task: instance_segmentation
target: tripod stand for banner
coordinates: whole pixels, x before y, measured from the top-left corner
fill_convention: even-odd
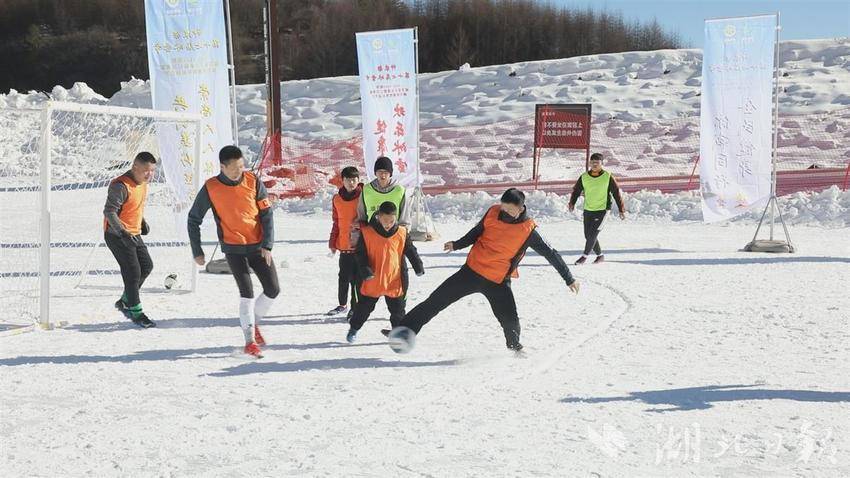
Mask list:
[[[779,12],[777,12],[774,52],[775,69],[774,74],[774,107],[773,130],[772,159],[771,194],[761,217],[752,241],[744,247],[744,251],[757,252],[767,252],[794,253],[795,249],[791,241],[790,235],[782,214],[777,205],[776,187],[777,183],[777,176],[776,163],[778,140],[779,80],[779,46],[781,26]],[[770,211],[769,240],[757,239],[768,210]],[[774,226],[777,213],[785,235],[785,241],[774,239]]]
[[[419,79],[419,42],[418,27],[414,27],[414,41],[415,63],[416,85],[416,158],[416,185],[414,189],[410,204],[413,208],[414,213],[411,218],[412,222],[410,230],[410,236],[413,241],[430,241],[438,239],[439,235],[435,229],[421,184],[421,168],[419,163],[420,139],[419,115],[420,103],[419,96],[420,92]]]

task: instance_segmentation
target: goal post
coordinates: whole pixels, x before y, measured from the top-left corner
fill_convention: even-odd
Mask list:
[[[145,216],[152,229],[144,238],[154,262],[154,270],[143,286],[148,293],[169,293],[195,290],[198,273],[188,249],[185,217],[199,186],[201,172],[200,165],[202,116],[194,114],[100,105],[47,101],[35,106],[0,108],[0,331],[37,324],[50,329],[53,311],[90,313],[78,298],[84,296],[102,296],[109,307],[120,296],[123,286],[117,264],[103,241],[103,208],[110,181],[128,170],[139,151],[149,151],[159,160],[157,170],[149,185]],[[164,277],[177,273],[176,286],[166,289]]]

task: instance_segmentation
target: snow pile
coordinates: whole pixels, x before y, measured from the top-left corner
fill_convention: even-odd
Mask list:
[[[683,49],[591,55],[571,58],[462,69],[420,75],[422,127],[485,125],[531,115],[537,102],[591,102],[596,120],[616,119],[628,122],[679,118],[698,115],[701,82],[702,52],[696,49]],[[781,42],[783,93],[780,98],[782,113],[788,115],[825,113],[850,105],[850,98],[844,85],[850,84],[850,38]],[[281,87],[284,130],[288,136],[311,138],[324,137],[339,138],[353,135],[361,128],[359,86],[357,76],[284,82]],[[266,94],[264,85],[241,85],[236,90],[241,139],[259,144],[265,132]],[[121,84],[121,89],[108,102],[114,106],[150,107],[150,83],[134,78]],[[79,82],[70,90],[53,90],[65,101],[103,101],[101,97]],[[22,94],[12,90],[8,95],[0,95],[0,105],[4,102],[43,100],[44,94],[37,92]]]
[[[593,104],[593,149],[606,155],[608,168],[620,176],[660,176],[688,174],[698,151],[701,74],[701,51],[692,49],[617,53],[455,70],[421,75],[422,171],[426,185],[446,185],[529,181],[533,149],[529,132],[533,127],[534,104],[545,102],[589,102]],[[850,39],[829,39],[782,42],[781,49],[783,64],[779,160],[783,169],[802,169],[814,164],[820,167],[840,167],[848,162],[850,121],[850,98],[844,85],[850,84]],[[285,82],[281,85],[284,134],[296,154],[318,154],[309,163],[323,172],[332,171],[334,165],[321,163],[339,161],[334,145],[342,138],[359,138],[361,125],[359,87],[357,76]],[[266,133],[266,93],[264,85],[245,85],[237,87],[239,142],[250,158],[256,157]],[[545,152],[540,168],[541,180],[557,180],[578,175],[583,164],[576,156],[567,162],[563,153]],[[151,107],[149,81],[130,78],[107,104],[128,107]],[[55,87],[51,96],[57,100],[103,103],[108,101],[80,82],[70,89]],[[46,93],[34,92],[24,94],[14,91],[0,97],[0,106],[30,107],[46,100]]]
[[[850,226],[850,191],[843,191],[834,186],[819,193],[797,193],[779,199],[779,206],[788,224],[812,224],[830,227]],[[629,220],[653,222],[670,222],[703,221],[700,199],[695,190],[671,194],[664,194],[657,191],[641,191],[636,193],[624,195]],[[428,197],[427,203],[434,219],[442,223],[479,220],[488,208],[499,201],[499,196],[479,191],[464,193],[447,193]],[[542,222],[580,220],[583,199],[579,199],[575,212],[570,212],[567,206],[569,197],[541,191],[527,192],[527,206],[535,220]],[[334,189],[326,188],[311,198],[304,199],[292,198],[279,200],[275,206],[288,213],[310,215],[329,213]],[[732,222],[757,222],[764,210],[756,209],[736,218]]]
[[[420,75],[421,96],[420,115],[423,129],[450,126],[486,125],[516,119],[533,114],[535,103],[592,102],[595,121],[615,119],[627,122],[667,120],[698,115],[700,104],[702,52],[696,49],[685,49],[593,55],[570,58],[454,70]],[[850,105],[845,85],[850,83],[850,38],[782,42],[781,47],[784,92],[780,98],[781,113],[785,115],[825,113]],[[284,82],[281,89],[284,131],[287,136],[305,138],[340,138],[357,134],[361,127],[359,85],[357,76]],[[265,85],[244,85],[236,88],[241,140],[251,145],[261,142],[265,132],[266,94]],[[123,89],[112,98],[124,105],[149,103],[149,84],[137,80],[121,84]]]

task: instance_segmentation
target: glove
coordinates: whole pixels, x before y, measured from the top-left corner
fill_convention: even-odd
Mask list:
[[[425,271],[423,270],[421,271],[416,272],[416,276],[419,277],[423,276],[425,273]]]
[[[150,228],[147,222],[143,219],[142,221],[141,228],[141,235],[145,235],[149,234],[150,230]]]

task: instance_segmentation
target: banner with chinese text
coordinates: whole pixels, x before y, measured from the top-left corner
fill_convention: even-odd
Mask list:
[[[700,176],[704,222],[722,221],[744,213],[753,208],[766,205],[771,195],[773,112],[774,52],[777,22],[776,14],[755,17],[709,20],[705,22],[705,38],[703,56],[700,125]]]
[[[363,130],[363,153],[367,176],[374,180],[373,165],[378,156],[388,156],[394,164],[394,178],[404,186],[421,186],[419,171],[417,145],[418,131],[415,46],[414,29],[387,31],[360,33],[356,34],[360,82]]]
[[[222,0],[145,0],[147,43],[153,109],[201,114],[204,119],[202,127],[200,169],[202,178],[198,178],[198,183],[218,173],[218,152],[224,145],[233,144],[229,91],[227,49],[224,13]],[[178,198],[191,204],[197,191],[193,187],[195,164],[195,132],[181,126],[175,131],[173,126],[164,125],[159,128],[158,136],[164,171]]]

